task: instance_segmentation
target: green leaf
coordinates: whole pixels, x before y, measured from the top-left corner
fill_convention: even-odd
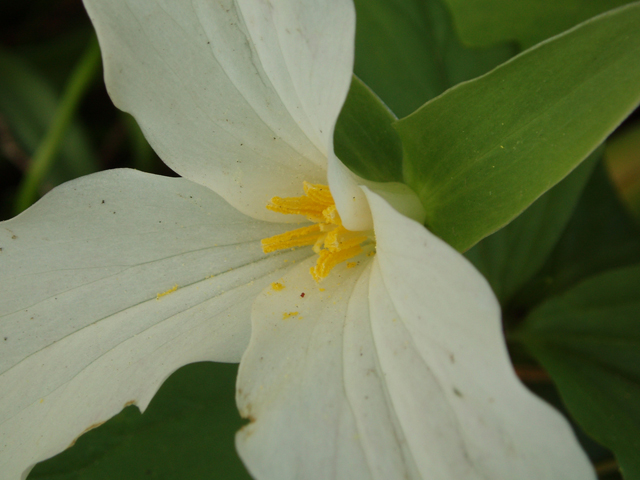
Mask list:
[[[640,329],[637,324],[640,314],[640,264],[601,275],[586,281],[560,297],[552,298],[530,314],[518,336],[548,371],[555,382],[571,414],[588,433],[615,453],[626,479],[640,479],[640,376]]]
[[[625,205],[636,218],[640,220],[640,121],[636,121],[629,125],[625,125],[613,134],[607,142],[605,157],[613,182],[616,186]]]
[[[190,364],[175,372],[162,386],[142,416],[136,407],[129,407],[100,427],[90,431],[78,439],[74,446],[55,457],[37,465],[29,476],[28,480],[126,480],[157,479],[168,480],[201,479],[213,480],[250,479],[234,449],[234,434],[242,425],[234,400],[237,365],[210,363]]]
[[[45,78],[41,76],[19,58],[0,50],[0,113],[8,124],[12,133],[29,155],[34,153],[44,135],[55,113],[59,98],[58,94]],[[70,179],[97,171],[97,161],[84,130],[78,122],[73,122],[69,129],[61,147],[56,168],[49,172],[47,179],[52,187]]]
[[[475,46],[484,46],[515,39],[525,48],[570,28],[594,16],[614,8],[630,3],[629,0],[529,0],[445,0],[452,12],[456,27],[464,43]]]
[[[465,254],[488,280],[503,305],[543,266],[566,227],[597,161],[601,158],[603,149],[600,148],[563,180],[539,198],[518,217],[504,228],[484,239]]]
[[[516,310],[527,309],[549,296],[561,293],[587,278],[609,270],[626,266],[640,262],[640,229],[621,204],[609,180],[603,164],[598,164],[586,187],[569,223],[545,265],[533,281],[528,283],[515,297],[513,303]]]
[[[408,115],[423,104],[459,82],[473,78],[486,72],[505,61],[516,53],[515,47],[506,45],[485,49],[464,48],[455,35],[449,13],[438,0],[355,0],[357,15],[355,74],[375,91],[397,116],[402,117]]]
[[[508,223],[543,193],[563,178],[596,148],[606,137],[640,103],[640,4],[636,3],[598,17],[567,33],[527,51],[482,77],[455,87],[425,105],[415,113],[395,123],[403,143],[405,180],[418,194],[427,212],[426,226],[460,251],[466,250],[483,238]]]
[[[365,84],[354,75],[348,95],[337,122],[334,134],[334,146],[336,155],[355,173],[369,180],[381,182],[402,181],[402,147],[399,136],[391,124],[397,119]]]

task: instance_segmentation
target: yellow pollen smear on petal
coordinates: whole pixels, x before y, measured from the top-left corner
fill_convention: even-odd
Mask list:
[[[284,289],[285,287],[282,283],[276,282],[272,282],[271,285],[272,289],[276,291],[280,291]]]
[[[164,292],[160,293],[157,294],[156,300],[160,300],[160,298],[170,294],[178,290],[178,286],[176,283],[173,287]]]
[[[341,219],[328,186],[312,184],[304,181],[303,188],[306,195],[299,197],[273,197],[270,204],[265,208],[279,213],[305,215],[315,225],[300,228],[261,240],[263,252],[268,253],[279,250],[304,246],[312,245],[314,252],[319,255],[316,266],[311,269],[311,274],[317,282],[327,277],[330,272],[335,266],[352,258],[363,252],[361,244],[370,240],[367,232],[360,232],[350,231],[343,227]],[[351,262],[347,265],[350,269],[358,263]]]

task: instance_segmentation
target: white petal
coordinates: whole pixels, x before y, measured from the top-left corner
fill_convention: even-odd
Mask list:
[[[328,154],[327,146],[333,144],[333,130],[350,86],[353,67],[355,32],[355,9],[351,0],[301,0],[293,2],[289,0],[239,0],[238,4],[249,27],[258,55],[271,82],[291,116],[326,158]]]
[[[252,421],[237,434],[236,446],[246,466],[255,478],[280,480],[325,479],[369,479],[368,466],[359,440],[352,410],[345,395],[343,375],[343,331],[350,298],[367,298],[354,292],[358,278],[362,276],[366,291],[368,272],[366,265],[349,269],[340,264],[321,284],[316,284],[308,271],[316,259],[312,258],[297,267],[282,278],[286,288],[280,291],[265,290],[255,301],[252,316],[252,339],[241,363],[238,380],[237,402],[242,415]]]
[[[486,281],[460,254],[415,222],[399,214],[377,195],[365,190],[372,210],[377,243],[377,255],[372,269],[369,295],[372,330],[378,356],[380,377],[384,378],[390,402],[421,476],[430,480],[473,479],[594,479],[594,472],[565,419],[556,411],[528,391],[514,374],[502,336],[499,306]]]
[[[107,85],[114,104],[136,116],[151,144],[164,161],[183,176],[213,189],[239,210],[256,218],[282,222],[281,216],[263,208],[273,195],[288,196],[302,194],[302,180],[325,183],[327,147],[332,141],[333,128],[351,81],[355,19],[353,4],[347,0],[262,1],[256,0],[227,0],[212,2],[205,0],[171,0],[155,1],[133,0],[84,0],[98,34],[103,52]]]
[[[256,221],[237,212],[213,192],[188,180],[160,177],[127,170],[116,170],[78,179],[59,187],[19,217],[0,224],[0,343],[2,350],[0,364],[0,466],[3,479],[16,480],[36,462],[63,450],[88,427],[108,419],[131,401],[144,409],[163,380],[172,372],[186,363],[204,360],[237,361],[248,342],[250,305],[253,298],[288,265],[305,252],[265,256],[258,243],[261,238],[281,232],[284,226]]]
[[[420,478],[412,453],[407,447],[407,442],[388,394],[385,379],[380,369],[377,350],[373,337],[371,326],[371,316],[369,295],[371,278],[370,271],[368,277],[362,276],[352,296],[344,329],[344,386],[357,426],[359,439],[368,462],[371,478],[382,480],[398,478],[411,479]]]
[[[372,230],[373,225],[371,213],[366,196],[360,186],[366,182],[350,171],[337,157],[331,149],[331,153],[328,159],[328,183],[337,208],[345,228],[354,231]]]

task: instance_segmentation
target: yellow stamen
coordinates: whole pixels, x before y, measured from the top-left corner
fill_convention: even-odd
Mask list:
[[[278,250],[315,244],[325,234],[321,233],[319,224],[315,224],[310,226],[301,228],[261,240],[261,244],[264,252],[269,253]]]
[[[306,196],[318,203],[323,204],[326,206],[330,206],[335,204],[334,200],[329,190],[328,186],[311,184],[305,181],[303,183],[303,188]]]
[[[296,214],[305,215],[310,221],[319,222],[323,220],[323,211],[326,207],[307,197],[288,197],[284,198],[278,197],[273,197],[271,200],[272,205],[267,205],[266,208],[272,211],[285,214]]]
[[[363,252],[361,244],[368,241],[370,237],[362,232],[349,231],[342,226],[342,222],[329,188],[323,185],[315,185],[304,181],[303,188],[306,195],[299,197],[273,197],[270,205],[266,205],[269,210],[285,214],[297,214],[304,215],[316,224],[307,227],[303,227],[268,238],[261,240],[263,251],[267,253],[288,248],[313,245],[313,251],[319,255],[316,266],[311,268],[311,274],[317,282],[327,277],[330,272],[335,266],[352,258]],[[357,266],[358,262],[349,262],[346,266],[350,268]],[[275,286],[279,284],[272,284],[273,290],[281,290]]]
[[[310,272],[314,279],[317,281],[327,277],[331,270],[337,265],[361,253],[362,249],[360,245],[356,245],[356,246],[336,252],[331,252],[328,250],[322,250],[319,256],[316,266],[311,268]]]

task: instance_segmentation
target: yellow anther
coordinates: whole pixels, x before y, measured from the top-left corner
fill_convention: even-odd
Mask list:
[[[310,226],[301,228],[261,240],[261,244],[264,252],[268,253],[279,250],[284,249],[302,246],[313,245],[322,237],[325,237],[318,224],[315,224]]]
[[[323,221],[323,210],[327,207],[307,197],[286,197],[288,198],[275,197],[271,198],[271,205],[267,205],[266,208],[272,211],[285,214],[297,214],[304,215],[310,220],[316,222]]]
[[[322,250],[319,256],[316,266],[311,268],[310,272],[314,279],[318,282],[324,278],[326,278],[332,269],[340,263],[360,254],[363,251],[359,244],[356,246],[336,252],[331,252],[327,250]]]
[[[306,227],[300,228],[262,240],[262,249],[266,253],[289,248],[312,245],[314,252],[319,255],[316,266],[311,268],[311,275],[318,282],[327,276],[335,266],[362,253],[361,244],[369,240],[368,236],[362,232],[350,231],[344,228],[329,188],[323,185],[315,185],[304,181],[303,188],[306,196],[285,198],[273,197],[270,205],[266,205],[269,210],[285,214],[299,214],[304,215],[316,224]],[[356,266],[358,262],[348,262],[348,269]],[[279,290],[275,285],[281,285],[273,283],[271,288]]]
[[[303,183],[303,188],[306,196],[311,199],[318,203],[322,204],[326,206],[334,205],[335,203],[333,198],[328,187],[323,185],[315,185],[305,181]]]

